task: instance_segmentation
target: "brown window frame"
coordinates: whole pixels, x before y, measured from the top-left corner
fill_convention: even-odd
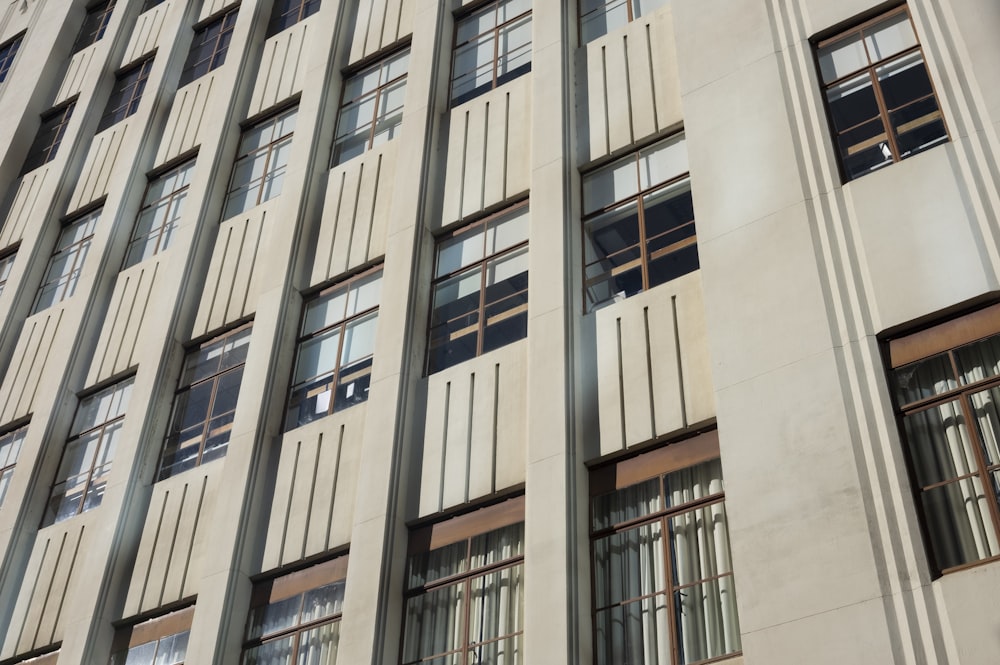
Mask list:
[[[56,156],[75,108],[77,97],[75,96],[66,102],[45,112],[40,117],[41,121],[34,140],[27,153],[20,173],[21,177],[53,160]]]
[[[814,56],[818,80],[820,84],[829,127],[838,165],[843,182],[848,182],[950,141],[950,135],[934,82],[927,70],[927,60],[911,14],[905,3],[892,8],[849,28],[837,32],[831,36],[814,41]],[[919,54],[921,66],[926,70],[931,92],[916,99],[911,99],[896,108],[889,109],[877,74],[877,70],[915,54]],[[891,115],[900,110],[929,99],[934,99],[937,110],[931,114],[937,116],[928,122],[940,120],[944,134],[932,143],[914,152],[902,153],[897,141],[897,127],[892,123]],[[834,116],[828,93],[842,84],[866,74],[873,93],[879,116],[866,119],[839,132],[834,123]],[[881,144],[888,148],[890,155],[882,155],[892,160],[883,162],[854,175],[848,173],[838,138],[877,120],[881,121],[882,133],[859,144],[848,146],[848,154],[853,148],[856,152]],[[916,44],[891,55],[873,60],[864,36],[867,30],[896,17],[905,14],[913,31]],[[848,40],[858,35],[862,36],[861,42],[868,64],[829,81],[824,81],[820,60],[821,51],[826,47]],[[918,118],[899,126],[912,125]]]
[[[195,33],[190,50],[179,79],[177,87],[182,87],[198,79],[223,65],[225,61],[240,7],[237,5],[215,16],[211,17],[199,26],[195,26]],[[212,44],[211,54],[196,60],[198,49],[210,43]],[[207,61],[209,66],[205,71],[198,73],[197,68]]]
[[[98,207],[74,216],[64,222],[46,267],[45,273],[36,293],[32,308],[33,314],[64,301],[74,295],[96,231],[103,209]],[[72,262],[67,264],[58,275],[53,275],[51,271],[63,255],[72,255]],[[71,234],[74,228],[81,225],[85,236],[63,245],[65,235]],[[48,293],[58,293],[49,303],[42,298]],[[46,292],[47,288],[54,285],[53,290]]]
[[[180,474],[226,455],[246,362],[246,352],[251,340],[253,322],[248,322],[190,347],[185,354],[184,366],[174,396],[170,422],[160,458],[160,464],[156,479],[160,481]],[[210,385],[210,392],[205,410],[205,418],[198,422],[190,424],[182,430],[178,429],[190,416],[187,409],[192,403],[186,400],[195,390]],[[203,352],[211,351],[213,347],[218,347],[218,365],[212,373],[199,378],[192,377],[185,381],[185,374],[198,369],[197,360]],[[223,381],[237,374],[233,408],[223,413],[213,413]],[[172,447],[171,440],[179,443],[184,431],[189,431],[199,427],[202,431],[197,437],[197,450],[193,464],[180,453],[191,449],[195,439],[185,439],[183,447]],[[242,361],[230,366],[220,367],[227,354],[234,351],[243,356]],[[217,440],[214,447],[206,451],[207,442],[221,436],[226,438],[221,441]],[[210,429],[212,422],[221,418],[229,421]],[[179,458],[167,466],[168,454]],[[237,342],[242,342],[239,347],[232,345]]]
[[[182,203],[186,198],[192,179],[191,174],[196,164],[196,157],[190,157],[173,166],[149,176],[143,197],[143,201],[135,222],[121,270],[126,269],[158,254],[169,247],[176,229]],[[167,209],[159,226],[151,226],[149,230],[140,234],[140,222],[144,214],[156,210],[165,204]],[[156,199],[150,199],[150,192],[158,183],[179,176],[178,186]],[[149,256],[144,256],[148,239],[155,235],[157,239]],[[135,254],[136,248],[141,248],[143,253]]]
[[[0,457],[0,508],[3,504],[23,445],[24,438],[27,436],[28,422],[5,430],[0,436],[0,453],[7,447],[7,453]]]
[[[24,31],[16,35],[2,44],[0,44],[0,83],[6,80],[10,70],[13,66],[17,54],[23,42],[26,32]]]
[[[883,354],[898,428],[927,556],[934,575],[943,575],[979,566],[1000,560],[1000,548],[994,555],[949,566],[943,565],[936,550],[929,517],[922,496],[930,491],[972,480],[978,480],[982,488],[988,522],[992,527],[994,539],[1000,542],[1000,498],[994,490],[993,473],[1000,477],[1000,459],[991,464],[986,457],[985,447],[970,397],[992,389],[1000,389],[1000,373],[968,383],[963,383],[957,352],[973,344],[1000,336],[1000,302],[958,316],[924,329],[906,334],[886,336],[883,340]],[[975,466],[973,470],[926,484],[921,484],[905,423],[908,417],[958,402],[961,414]],[[935,392],[904,402],[896,377],[907,370],[914,371],[921,363],[945,355],[950,373],[936,378],[952,380],[954,386],[946,390]]]
[[[115,633],[112,648],[111,665],[124,665],[131,649],[154,642],[158,651],[161,640],[189,632],[192,626],[195,609],[195,605],[190,605],[181,609],[119,627]],[[157,652],[155,650],[153,655],[154,663]]]
[[[298,104],[284,107],[261,119],[245,125],[241,133],[238,150],[243,150],[243,143],[249,133],[269,125],[276,128],[282,124],[286,118],[293,118],[290,131],[272,138],[268,143],[247,152],[240,152],[236,157],[227,189],[223,210],[223,219],[227,219],[252,209],[280,195],[284,184],[274,193],[269,186],[275,178],[275,174],[282,170],[287,170],[288,162],[275,165],[274,157],[277,151],[292,142],[297,118]],[[263,152],[264,162],[260,177],[244,182],[236,182],[243,162],[252,161]],[[243,206],[234,212],[230,212],[230,205],[233,195],[245,189],[249,190],[256,183],[257,188],[256,197],[243,201]]]
[[[472,592],[471,585],[475,580],[501,571],[515,568],[524,565],[524,534],[522,529],[521,553],[472,568],[472,546],[474,539],[506,527],[524,525],[525,497],[520,495],[476,510],[412,529],[409,537],[403,599],[404,615],[400,639],[400,665],[413,665],[433,659],[457,657],[457,665],[475,665],[466,659],[470,649],[520,637],[523,650],[524,625],[514,632],[471,643],[469,631]],[[406,606],[410,600],[449,587],[460,585],[463,590],[463,616],[459,618],[458,636],[461,642],[457,648],[444,652],[420,656],[417,660],[405,661],[406,631]],[[409,585],[411,566],[415,558],[437,549],[459,544],[465,541],[464,568],[459,572],[413,586]]]
[[[240,664],[245,663],[248,651],[266,644],[293,638],[293,647],[290,662],[297,662],[301,638],[303,634],[320,627],[340,622],[342,618],[342,608],[320,618],[300,623],[269,633],[250,637],[254,618],[254,612],[262,608],[300,596],[304,602],[306,594],[327,586],[340,585],[342,602],[349,561],[348,555],[344,554],[300,570],[261,580],[254,584],[241,653]],[[297,617],[301,617],[303,609],[301,601]]]
[[[478,4],[474,8],[455,17],[451,66],[449,81],[449,107],[456,107],[527,73],[532,70],[533,42],[527,41],[529,56],[527,64],[502,75],[498,74],[500,58],[509,59],[509,52],[500,53],[500,41],[501,32],[510,26],[521,21],[526,17],[532,18],[532,10],[529,2],[529,9],[501,23],[498,23],[500,5],[506,0],[489,0]],[[491,85],[487,88],[484,84],[459,95],[455,96],[456,67],[459,49],[481,41],[486,35],[492,35],[494,49],[492,61],[492,72]],[[465,21],[470,20],[475,16],[485,13],[491,6],[495,15],[493,27],[460,43],[457,41],[460,25]],[[463,72],[463,77],[471,72]]]
[[[612,31],[606,30],[601,34],[593,36],[588,39],[584,40],[584,23],[587,16],[596,15],[603,10],[603,15],[607,15],[607,7],[617,0],[601,0],[602,4],[600,7],[593,9],[586,13],[583,12],[583,0],[579,0],[578,15],[578,37],[580,45],[584,45],[590,42],[599,39]],[[662,5],[655,7],[649,12],[635,13],[633,4],[636,0],[623,0],[627,10],[627,17],[626,25],[644,16],[648,16],[652,13],[661,9],[669,4],[669,0],[663,0]],[[620,27],[614,29],[620,29]]]
[[[289,28],[316,13],[320,8],[321,0],[275,0],[266,34],[267,39]],[[291,16],[295,17],[288,23],[284,22]]]
[[[12,269],[20,247],[20,241],[0,252],[0,296],[3,293],[9,280]]]
[[[98,124],[97,133],[107,129],[137,112],[155,57],[151,55],[116,74],[114,87],[108,101],[105,112]]]
[[[100,41],[106,30],[116,4],[116,0],[103,0],[88,7],[86,16],[72,50],[74,54]]]

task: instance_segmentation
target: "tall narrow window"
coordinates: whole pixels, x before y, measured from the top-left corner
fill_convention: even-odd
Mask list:
[[[10,276],[14,262],[16,259],[16,250],[15,250],[0,257],[0,295],[5,290],[6,284]]]
[[[185,662],[188,639],[194,612],[194,605],[183,609],[116,630],[110,665],[181,665]]]
[[[14,60],[23,40],[24,34],[23,32],[0,46],[0,83],[5,80],[13,64]]]
[[[524,576],[524,500],[520,497],[418,530],[411,534],[406,570],[402,665],[447,663],[451,665],[477,665],[483,663],[523,664]]]
[[[696,270],[699,266],[693,208],[684,135],[676,135],[583,176],[585,285],[587,310],[591,311],[601,304],[617,298],[628,297]]]
[[[27,424],[0,436],[0,506],[2,506],[6,495],[27,430]]]
[[[433,373],[527,337],[528,279],[528,250],[529,216],[528,203],[524,203],[460,229],[438,241],[436,254],[428,351],[427,372]]]
[[[453,106],[465,102],[526,73],[531,70],[531,0],[495,0],[464,17],[456,19],[455,43],[452,68],[451,101]]]
[[[134,379],[129,378],[81,400],[65,447],[46,511],[43,526],[59,522],[97,507],[101,504],[121,431]]]
[[[188,353],[175,398],[173,412],[158,476],[161,480],[225,455],[229,441],[251,334],[251,325],[247,324],[226,334],[203,343]]]
[[[409,49],[390,56],[352,76],[345,81],[342,103],[339,116],[332,160],[333,165],[341,164],[375,146],[395,137],[401,124],[409,59]]]
[[[267,37],[272,36],[294,25],[315,13],[320,8],[320,0],[275,0],[267,31]]]
[[[41,115],[41,123],[35,138],[27,154],[21,173],[23,175],[47,163],[55,158],[58,150],[75,107],[75,99],[64,105]]]
[[[595,662],[599,665],[617,665],[621,663],[654,663],[660,665],[685,665],[704,662],[740,652],[741,646],[717,437],[711,433],[593,471],[591,482],[591,527],[593,574]]]
[[[910,15],[905,5],[816,44],[817,54],[829,117],[844,179],[848,181],[947,141],[948,135]]]
[[[1000,371],[1000,303],[920,332],[891,340],[888,346],[891,384],[909,463],[911,479],[925,526],[929,555],[937,571],[945,573],[987,560],[1000,559]]]
[[[49,261],[44,280],[36,297],[33,311],[38,312],[73,295],[85,261],[101,211],[97,209],[71,221],[63,228],[52,256]]]
[[[293,428],[367,400],[369,388],[381,286],[382,271],[380,267],[325,290],[306,303],[297,345],[295,366],[286,417],[286,430]]]
[[[170,244],[180,219],[190,183],[195,161],[190,160],[165,172],[149,181],[144,198],[127,252],[124,267],[132,266],[166,249]]]
[[[239,8],[237,6],[211,22],[196,30],[189,54],[179,80],[178,87],[183,86],[197,79],[224,64]]]
[[[115,0],[105,0],[89,6],[85,19],[73,48],[74,53],[78,52],[100,40],[105,32],[115,6]]]
[[[245,638],[241,665],[267,665],[281,663],[317,665],[335,665],[337,658],[341,618],[348,561],[346,555],[297,572],[255,584]]]
[[[585,43],[617,29],[642,16],[647,15],[658,9],[667,5],[670,0],[580,0],[579,8],[580,16],[581,43]]]
[[[98,125],[97,132],[102,131],[135,113],[138,108],[154,59],[150,57],[116,76],[116,81],[105,111]]]
[[[224,219],[248,210],[279,195],[281,191],[291,148],[292,137],[296,121],[297,107],[293,107],[246,129],[242,135],[225,205]]]

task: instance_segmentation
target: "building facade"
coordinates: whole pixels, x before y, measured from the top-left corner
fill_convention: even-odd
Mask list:
[[[1000,5],[989,0],[700,0],[1,0],[0,30],[0,665],[187,663],[666,665],[930,664],[995,665],[1000,648],[1000,102]]]

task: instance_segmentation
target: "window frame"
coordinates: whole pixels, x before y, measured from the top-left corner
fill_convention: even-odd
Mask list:
[[[345,553],[307,567],[262,579],[254,583],[240,654],[240,665],[245,665],[248,651],[271,643],[293,638],[292,658],[288,662],[297,662],[302,635],[322,626],[338,623],[342,620],[343,611],[341,598],[341,608],[322,617],[304,622],[297,622],[290,626],[254,637],[250,637],[255,610],[301,596],[303,603],[308,593],[331,585],[341,585],[342,590],[345,586],[350,556]],[[296,617],[302,617],[303,607],[301,602]]]
[[[489,322],[486,316],[486,307],[523,293],[525,302],[501,313],[500,321],[519,315],[522,311],[527,316],[529,305],[530,263],[527,270],[528,281],[522,291],[495,301],[487,302],[487,279],[488,267],[502,258],[514,255],[527,249],[530,262],[530,251],[529,247],[531,223],[529,198],[523,198],[494,212],[456,228],[435,238],[434,265],[430,287],[427,345],[424,367],[427,376],[444,370],[526,338],[528,333],[526,320],[525,335],[484,352],[485,331]],[[432,351],[436,348],[432,343],[434,330],[446,325],[448,321],[434,326],[437,301],[435,297],[438,286],[466,273],[473,274],[477,269],[480,273],[479,304],[477,308],[476,337],[476,353],[469,358],[445,363],[441,366],[432,366]],[[472,236],[476,233],[484,233],[484,252],[481,257],[440,276],[435,276],[441,248],[444,243],[467,234]],[[486,234],[492,223],[518,214],[526,214],[528,229],[523,240],[492,254],[485,254]]]
[[[813,58],[832,146],[841,180],[844,184],[921,153],[929,149],[951,141],[947,121],[934,80],[927,66],[928,61],[912,15],[906,3],[902,3],[847,27],[837,28],[813,39]],[[881,123],[886,145],[889,149],[891,159],[853,176],[848,174],[839,145],[839,136],[873,122],[876,118],[870,118],[840,131],[836,128],[828,95],[832,89],[862,75],[867,75],[878,110],[877,118]],[[928,99],[934,99],[944,134],[932,143],[916,152],[909,151],[906,155],[902,155],[896,139],[897,128],[891,121],[891,113]],[[921,64],[926,71],[931,91],[928,95],[908,101],[894,109],[889,109],[876,71],[914,54],[919,54]],[[904,13],[914,35],[915,44],[881,59],[872,60],[864,30],[888,21]],[[828,81],[824,81],[820,57],[822,49],[839,42],[845,42],[855,35],[860,35],[868,64]],[[876,139],[868,139],[869,144]]]
[[[486,2],[478,3],[472,8],[456,15],[454,21],[449,79],[449,108],[454,108],[499,87],[504,84],[532,71],[533,57],[533,41],[529,40],[527,44],[529,56],[526,69],[520,73],[512,76],[508,73],[503,80],[498,76],[499,62],[501,55],[499,50],[500,34],[502,29],[529,17],[529,27],[533,18],[533,8],[529,1],[529,9],[501,23],[496,22],[501,4],[508,0],[487,0]],[[460,48],[468,46],[480,40],[486,35],[492,33],[493,44],[492,75],[490,87],[480,86],[456,97],[454,91],[456,76],[457,55]],[[458,44],[458,35],[461,24],[486,10],[492,5],[495,14],[494,27],[478,34],[463,42]],[[509,52],[505,52],[502,57],[509,59]]]
[[[170,478],[225,456],[228,450],[233,421],[221,426],[219,432],[209,429],[212,421],[223,416],[235,416],[248,352],[252,337],[253,322],[250,321],[195,344],[186,349],[182,368],[173,397],[170,417],[159,460],[156,482]],[[222,363],[226,353],[237,349],[236,342],[246,346],[242,362],[225,368],[218,368],[210,374],[184,383],[192,359],[197,360],[200,354],[219,344],[218,363]],[[183,429],[174,429],[189,415],[187,409],[181,410],[179,406],[182,397],[209,383],[211,388],[204,419]],[[197,445],[197,454],[193,465],[188,466],[186,458],[175,459],[170,466],[165,464],[172,440],[176,436],[179,445],[183,433],[199,426],[201,430]],[[239,371],[239,378],[236,384],[236,395],[232,411],[217,415],[213,412],[224,378],[232,375]],[[226,440],[207,452],[215,453],[210,460],[204,461],[208,440],[222,433],[226,434]],[[184,439],[185,446],[177,446],[170,454],[177,455],[192,446],[192,439]],[[184,407],[188,407],[190,402],[184,401]]]
[[[295,345],[295,353],[291,369],[285,412],[283,431],[287,432],[369,400],[366,388],[365,398],[337,408],[337,390],[345,367],[342,362],[346,332],[354,324],[375,314],[376,335],[381,301],[384,264],[379,263],[338,282],[334,283],[303,299]],[[310,333],[304,333],[310,306],[327,298],[334,300],[339,293],[345,293],[345,311],[350,301],[352,288],[367,279],[378,274],[378,295],[376,304],[340,319]],[[338,329],[338,343],[334,367],[295,383],[295,377],[298,371],[302,345],[331,333]],[[319,416],[314,412],[311,418],[303,421],[301,414],[292,419],[293,412],[298,415],[309,397],[309,392],[316,390],[315,385],[300,401],[294,402],[296,391],[312,385],[325,375],[330,377],[322,383],[330,394],[329,403],[325,414]],[[375,356],[373,339],[373,349],[367,375],[369,384]],[[367,358],[361,358],[346,367],[362,362]]]
[[[968,346],[1000,335],[1000,304],[996,302],[914,331],[888,335],[882,339],[883,359],[898,432],[927,559],[933,578],[1000,561],[1000,549],[993,555],[951,566],[941,565],[922,496],[926,492],[975,479],[981,482],[989,525],[993,528],[993,537],[1000,542],[1000,498],[993,489],[992,474],[1000,475],[1000,461],[990,464],[985,456],[983,441],[970,402],[973,395],[993,389],[1000,389],[1000,373],[964,384],[958,379],[962,376],[955,353]],[[960,405],[968,443],[976,468],[968,473],[950,476],[927,485],[921,484],[905,423],[906,417],[956,402]],[[951,374],[946,378],[956,379],[954,387],[902,404],[895,383],[895,373],[947,353]]]
[[[214,15],[194,26],[194,36],[177,84],[178,89],[208,74],[223,65],[226,59],[241,5],[237,4]],[[214,40],[214,44],[210,55],[197,61],[193,60],[198,50]],[[210,62],[208,68],[202,74],[196,74],[196,68],[206,61]],[[207,34],[218,25],[219,32],[211,39],[204,39]],[[226,42],[220,48],[222,41]]]
[[[116,5],[116,0],[102,0],[89,6],[86,10],[86,15],[72,49],[71,54],[75,54],[100,41],[105,33]]]
[[[102,116],[98,124],[96,132],[100,133],[131,116],[137,111],[154,61],[154,56],[150,55],[145,58],[127,67],[115,75],[115,83]]]
[[[658,510],[596,529],[595,499],[623,489],[631,488],[656,479],[660,498],[666,498],[665,476],[721,460],[718,431],[713,429],[651,449],[646,448],[634,454],[591,466],[588,499],[588,531],[590,566],[592,647],[596,664],[599,652],[599,634],[598,613],[616,607],[623,607],[651,598],[664,597],[670,644],[670,661],[661,665],[680,665],[680,638],[675,593],[729,577],[735,590],[735,565],[729,571],[682,584],[678,583],[671,542],[671,520],[717,505],[725,506],[725,489],[671,506],[664,500]],[[606,606],[598,606],[597,563],[597,543],[610,536],[653,524],[660,524],[661,541],[657,546],[662,561],[665,586]],[[729,653],[693,661],[685,661],[686,665],[703,665],[742,656],[742,647]],[[727,522],[727,544],[731,551]]]
[[[275,191],[265,185],[271,184],[275,178],[274,174],[283,169],[287,170],[288,161],[276,166],[272,163],[275,154],[280,148],[291,145],[294,136],[299,108],[297,102],[281,108],[259,119],[249,121],[242,126],[238,146],[223,205],[223,221],[244,213],[268,201],[278,197],[282,193],[284,172],[281,176],[281,186]],[[273,138],[266,144],[247,152],[238,152],[243,150],[242,144],[249,133],[267,125],[277,128],[288,117],[292,117],[291,130],[284,134]],[[264,153],[264,165],[258,178],[236,184],[236,178],[242,163],[253,160],[259,153]],[[230,213],[230,205],[233,195],[258,182],[254,203],[249,205],[244,201],[244,207]]]
[[[659,145],[674,142],[683,143],[686,157],[686,134],[681,130],[638,147],[626,154],[581,173],[580,199],[582,239],[581,283],[583,287],[582,300],[584,314],[590,314],[614,301],[614,296],[598,301],[591,302],[589,288],[607,281],[616,275],[625,273],[639,267],[641,276],[642,288],[628,298],[673,281],[700,269],[700,256],[698,252],[697,227],[693,206],[690,169],[661,181],[642,188],[642,158]],[[638,243],[615,253],[607,254],[588,264],[587,256],[589,225],[613,213],[623,211],[629,205],[634,205],[638,229]],[[645,199],[672,188],[685,186],[688,195],[692,200],[692,219],[652,237],[648,237]],[[635,161],[636,189],[634,193],[588,212],[586,200],[586,183],[588,178],[624,163],[630,159]],[[683,251],[693,245],[695,249],[695,267],[655,285],[650,284],[650,266],[652,262]],[[589,280],[587,274],[589,266],[599,264],[615,254],[629,251],[637,246],[639,251],[639,257],[630,261],[623,266],[616,266]],[[689,226],[693,229],[693,234],[651,253],[649,246],[651,242]],[[671,200],[683,195],[685,191],[679,191]]]
[[[384,92],[402,82],[404,89],[408,81],[410,46],[408,38],[405,42],[375,60],[352,71],[344,73],[333,143],[331,150],[330,169],[343,164],[374,148],[379,122],[380,103]],[[374,104],[371,122],[359,124],[355,129],[371,124],[364,148],[360,154],[345,158],[341,154],[340,149],[354,134],[350,133],[342,134],[342,123],[345,110],[349,105],[360,104],[368,98],[374,98]],[[379,84],[372,90],[350,100],[345,99],[350,82],[363,76],[376,68],[379,68]],[[389,62],[406,52],[407,63],[406,70],[403,74],[385,82],[381,82],[382,68],[388,69]],[[402,124],[403,106],[399,108],[400,121],[388,129],[389,132],[398,131]],[[391,136],[385,142],[395,137]]]
[[[520,567],[523,576],[525,539],[523,529],[521,535],[521,553],[499,559],[478,567],[472,568],[472,544],[475,539],[512,526],[525,526],[525,496],[521,494],[502,498],[500,502],[419,526],[411,527],[408,543],[403,586],[403,615],[400,627],[399,665],[409,665],[451,657],[457,659],[457,665],[468,665],[467,656],[471,649],[520,637],[522,650],[524,633],[523,612],[519,630],[480,641],[471,642],[469,631],[470,625],[469,615],[473,606],[472,584],[475,580],[484,578],[501,571]],[[456,618],[456,636],[462,643],[456,648],[445,652],[419,656],[419,661],[405,661],[407,606],[410,600],[459,584],[463,591],[463,615]],[[409,585],[410,566],[415,558],[441,548],[463,543],[467,544],[463,561],[466,565],[458,572],[414,586]],[[524,597],[522,589],[520,605],[523,610]],[[524,665],[524,655],[522,651],[520,661]]]
[[[39,285],[32,307],[32,313],[37,313],[62,302],[74,295],[94,237],[104,207],[98,207],[77,213],[63,222],[54,248],[50,255],[42,281]],[[73,229],[80,225],[85,225],[82,232],[87,232],[89,225],[89,234],[64,246],[64,236],[71,234]],[[64,255],[72,255],[72,260],[64,271],[53,277],[51,273],[57,261]],[[58,297],[43,305],[42,297],[48,287],[54,285],[54,290],[59,291],[62,280],[65,280]]]
[[[137,213],[121,270],[127,269],[157,255],[169,248],[177,228],[186,198],[193,178],[192,173],[197,163],[197,154],[167,165],[148,175],[140,209]],[[149,231],[138,236],[140,220],[147,211],[155,211],[162,202],[166,202],[167,209],[161,224],[155,227],[151,224]],[[180,175],[180,186],[154,200],[149,200],[150,190],[159,182]],[[147,256],[145,252],[149,239],[156,233],[156,241],[153,251]],[[134,254],[136,247],[142,247],[143,253],[138,255]]]
[[[0,45],[0,83],[4,82],[13,67],[17,54],[22,46],[26,31],[22,31],[10,39]]]
[[[20,240],[18,242],[2,251],[0,251],[0,296],[3,293],[10,278],[14,264],[20,248]]]
[[[0,436],[0,453],[4,450],[5,446],[9,446],[5,456],[0,456],[0,508],[3,504],[24,442],[30,422],[23,422],[7,427]]]
[[[166,638],[173,637],[189,632],[193,624],[195,605],[189,606],[150,618],[119,626],[115,632],[112,645],[110,661],[110,665],[124,665],[128,661],[129,650],[154,642],[156,643],[152,662],[157,662],[155,659],[159,652],[159,643]]]
[[[316,13],[321,5],[321,0],[275,0],[269,19],[265,38],[270,38],[290,28]],[[295,20],[288,24],[281,27],[284,17],[296,14]],[[279,15],[279,8],[284,10]],[[293,10],[295,5],[299,6]]]
[[[40,116],[40,124],[33,141],[27,152],[20,173],[21,177],[55,159],[59,148],[65,136],[66,129],[72,117],[78,96],[74,96],[65,102],[44,112]],[[50,142],[48,139],[49,135],[53,137]],[[57,122],[49,125],[53,120]]]
[[[601,8],[591,10],[585,14],[583,11],[583,4],[584,0],[578,0],[577,22],[578,28],[578,44],[582,46],[610,34],[613,30],[607,30],[600,34],[584,40],[584,21],[585,17],[591,14],[597,14]],[[636,0],[623,0],[627,10],[627,18],[626,25],[663,8],[669,4],[669,0],[662,0],[662,4],[652,9],[650,13],[637,13],[634,11],[633,4]],[[601,0],[603,3],[602,8],[606,9],[611,4],[617,0]],[[616,30],[621,29],[622,26],[613,29]],[[607,11],[603,12],[606,16]]]

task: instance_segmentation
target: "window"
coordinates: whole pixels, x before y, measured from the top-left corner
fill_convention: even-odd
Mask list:
[[[180,379],[158,477],[161,480],[224,456],[228,445],[250,339],[251,325],[247,324],[202,344],[188,353]]]
[[[524,534],[524,499],[519,497],[411,533],[405,581],[404,631],[402,664],[445,663],[452,665],[473,665],[484,663],[523,664]]]
[[[183,86],[197,79],[224,64],[233,29],[235,25],[238,11],[237,6],[196,31],[189,54],[179,80],[178,87]]]
[[[512,208],[460,229],[439,240],[437,244],[428,350],[427,371],[433,373],[519,340],[527,336],[529,205],[525,202]]]
[[[0,83],[5,80],[9,71],[13,65],[14,59],[23,41],[24,33],[22,33],[0,46]]]
[[[144,12],[149,10],[161,4],[165,0],[146,0],[146,2],[144,3],[142,11]]]
[[[105,0],[89,7],[79,34],[73,48],[73,54],[101,40],[115,7],[115,0]]]
[[[585,290],[587,311],[593,311],[598,305],[652,288],[698,269],[699,265],[685,139],[681,135],[671,137],[583,176]]]
[[[460,104],[529,72],[531,68],[531,0],[496,0],[469,15],[456,20],[455,45],[452,68],[451,101],[453,106]]]
[[[388,57],[345,80],[342,105],[339,116],[332,160],[333,165],[341,164],[375,146],[385,142],[396,136],[401,125],[409,58],[409,48]]]
[[[319,9],[320,0],[276,0],[272,12],[267,31],[267,37],[273,36],[312,15]]]
[[[340,622],[348,561],[346,555],[297,572],[256,584],[253,591],[241,665],[268,665],[282,663],[299,663],[313,665],[332,665],[336,663],[340,630]]]
[[[127,252],[124,267],[130,267],[166,249],[170,244],[180,219],[190,183],[195,161],[189,160],[151,179],[147,186],[146,191]]]
[[[279,195],[281,191],[288,161],[296,118],[297,108],[293,107],[246,129],[242,136],[225,204],[224,219],[252,208]]]
[[[297,347],[295,364],[287,411],[285,429],[289,430],[366,400],[368,395],[383,270],[379,267],[323,291],[305,304]]]
[[[112,650],[111,665],[183,665],[194,611],[194,605],[181,610],[139,623],[121,628],[116,631]]]
[[[35,139],[30,148],[21,171],[22,176],[55,158],[76,103],[75,99],[65,105],[41,115],[41,123]]]
[[[620,663],[655,663],[661,665],[684,665],[703,662],[739,652],[741,647],[717,437],[713,431],[591,472],[591,541],[593,568],[594,644],[596,665],[616,665]]]
[[[136,112],[153,63],[153,58],[149,57],[137,65],[116,76],[115,85],[108,102],[105,112],[98,125],[97,132],[103,131]]]
[[[65,447],[46,511],[43,526],[54,524],[99,506],[102,502],[104,491],[121,431],[134,379],[129,378],[81,400]]]
[[[0,295],[2,293],[10,276],[14,262],[16,258],[16,251],[7,254],[0,259]]]
[[[14,470],[27,430],[27,424],[0,436],[0,507],[2,505],[13,475]]]
[[[580,0],[579,8],[580,12],[581,43],[586,43],[619,28],[640,17],[648,14],[668,4],[668,0]]]
[[[44,279],[35,301],[33,312],[38,312],[73,295],[81,273],[101,211],[98,209],[69,222],[61,231],[55,250],[49,262]]]
[[[946,128],[907,8],[903,6],[817,44],[817,54],[829,118],[844,179],[849,181],[889,164],[906,158],[948,140]]]
[[[999,304],[889,342],[890,387],[895,399],[912,481],[932,563],[939,572],[946,572],[987,560],[1000,558],[1000,506],[1000,310]]]

